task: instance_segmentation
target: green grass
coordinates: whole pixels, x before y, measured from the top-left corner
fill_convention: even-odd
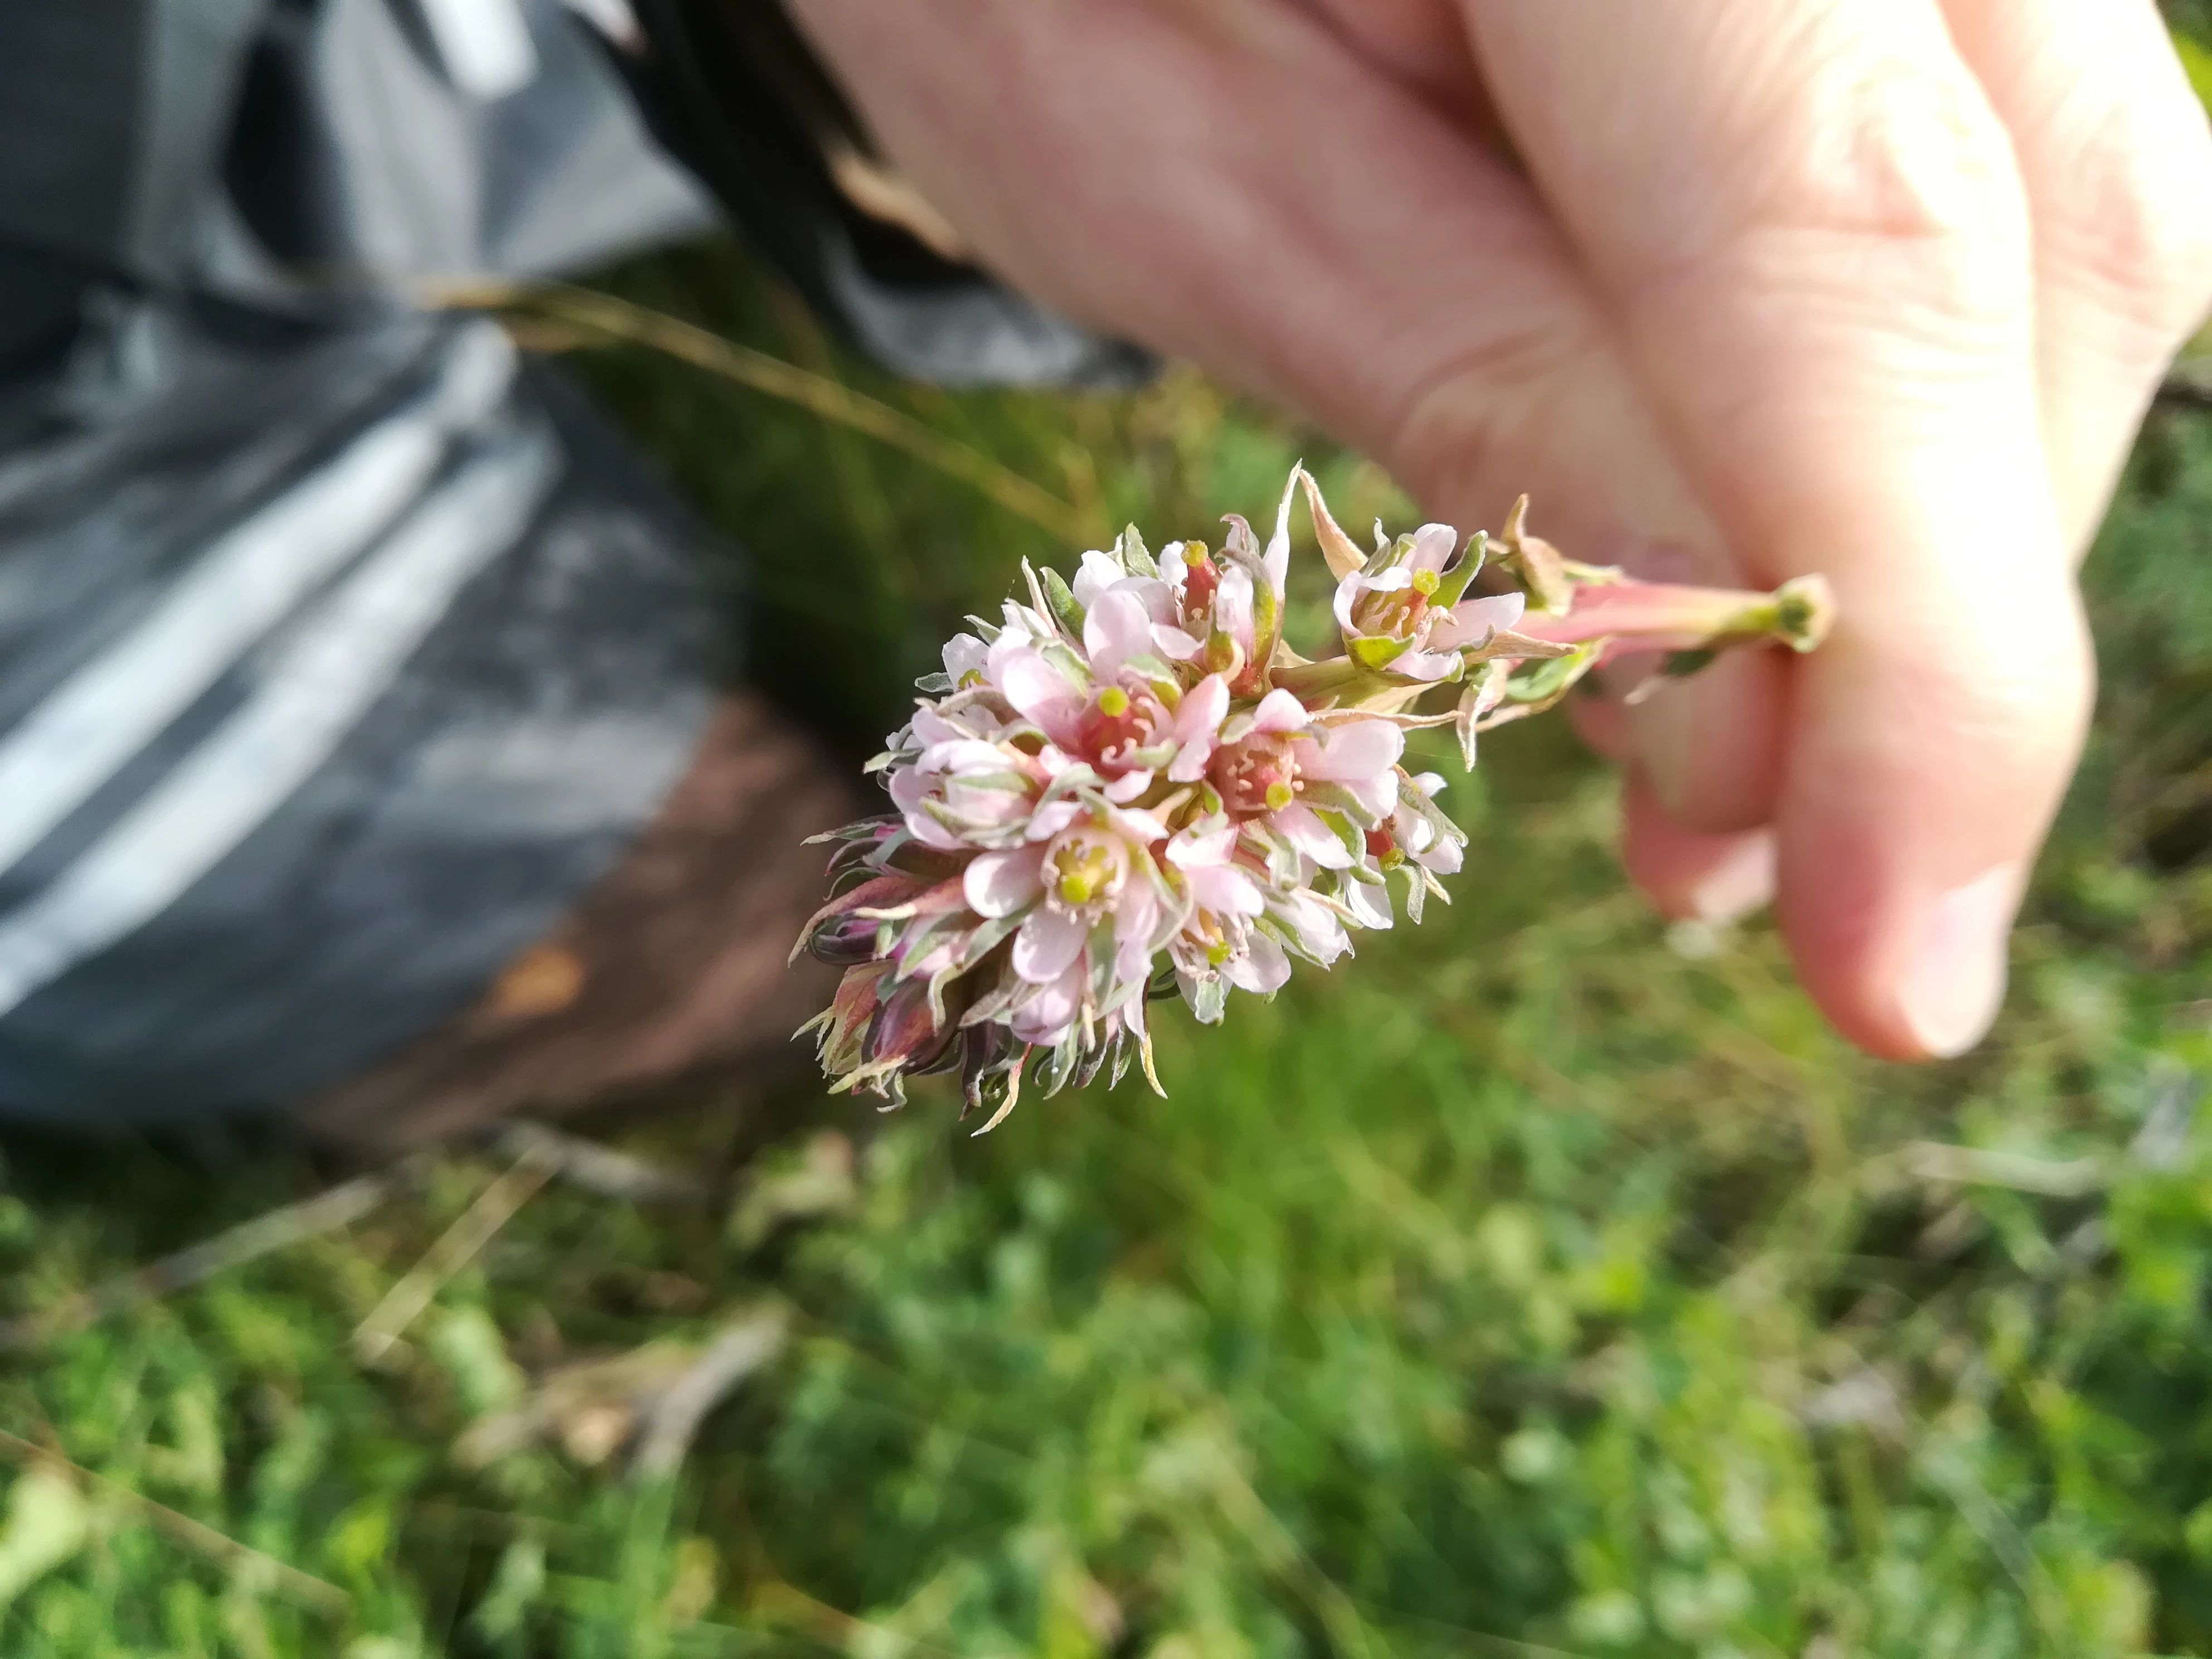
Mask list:
[[[2172,412],[2148,432],[2091,569],[2106,684],[2095,742],[2030,904],[2010,1010],[1981,1054],[1913,1072],[1848,1053],[1794,990],[1768,930],[1669,936],[1625,888],[1612,860],[1614,786],[1552,726],[1502,732],[1450,798],[1474,839],[1452,907],[1203,1036],[1163,1020],[1164,1102],[1133,1087],[1028,1104],[980,1142],[929,1090],[899,1117],[810,1092],[746,1115],[716,1103],[614,1138],[671,1167],[720,1169],[770,1140],[712,1203],[645,1207],[553,1182],[447,1283],[382,1367],[356,1363],[348,1335],[509,1160],[456,1152],[366,1218],[0,1360],[0,1654],[26,1659],[796,1655],[1613,1655],[1909,1659],[2212,1652],[2212,1132],[2197,1121],[2212,1022],[2212,418]],[[578,353],[577,365],[710,516],[754,553],[757,675],[809,704],[827,641],[857,671],[827,693],[839,741],[871,745],[954,618],[1002,592],[1016,559],[1068,550],[971,486],[866,439],[633,348]],[[774,293],[710,249],[623,272],[619,292],[857,384],[1048,487],[1096,532],[1134,517],[1159,539],[1270,501],[1294,456],[1316,463],[1348,523],[1397,506],[1373,470],[1183,375],[1121,400],[902,392],[862,373]],[[96,1148],[10,1133],[0,1203],[0,1312],[32,1311],[338,1178],[279,1133],[230,1130]],[[549,1438],[482,1463],[469,1443],[562,1363],[694,1341],[763,1306],[786,1311],[789,1347],[714,1415],[675,1480],[638,1480],[585,1405],[551,1413]]]

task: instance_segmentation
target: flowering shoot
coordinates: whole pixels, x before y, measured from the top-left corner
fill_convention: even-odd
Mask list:
[[[1012,1108],[1026,1073],[1047,1093],[1138,1062],[1156,1091],[1147,1004],[1178,991],[1200,1022],[1218,1022],[1231,988],[1271,996],[1299,959],[1324,968],[1351,951],[1352,932],[1393,926],[1393,889],[1411,921],[1462,863],[1467,836],[1434,800],[1444,780],[1402,765],[1407,729],[1450,724],[1471,766],[1478,732],[1551,706],[1608,655],[1665,653],[1670,672],[1689,672],[1718,647],[1770,641],[1807,651],[1825,634],[1831,606],[1818,577],[1764,593],[1648,584],[1571,561],[1524,530],[1525,500],[1496,539],[1432,523],[1360,553],[1302,467],[1292,471],[1266,545],[1234,514],[1220,550],[1176,542],[1155,558],[1133,526],[1107,551],[1085,552],[1072,580],[1024,566],[1028,598],[950,641],[909,720],[874,762],[896,811],[833,833],[830,877],[842,890],[811,919],[797,947],[846,970],[832,1005],[809,1026],[836,1089],[866,1088],[898,1104],[908,1075],[954,1071],[988,1130]],[[1301,489],[1333,577],[1338,654],[1308,661],[1282,640],[1291,507]],[[1416,705],[1450,684],[1456,708],[1424,714]]]

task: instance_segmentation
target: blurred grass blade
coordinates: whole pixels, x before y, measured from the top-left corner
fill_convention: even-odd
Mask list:
[[[254,1549],[200,1522],[78,1465],[62,1454],[0,1430],[0,1455],[16,1460],[33,1472],[25,1478],[68,1483],[74,1492],[87,1491],[131,1511],[187,1551],[225,1567],[249,1590],[268,1589],[300,1606],[327,1616],[343,1617],[352,1611],[352,1599],[343,1589]],[[49,1534],[64,1518],[58,1510],[41,1522]],[[15,1530],[16,1515],[11,1508],[9,1532]]]
[[[433,285],[422,290],[428,303],[448,308],[525,311],[601,339],[642,344],[882,441],[974,488],[1005,509],[1037,525],[1064,543],[1080,540],[1085,533],[1083,516],[1076,507],[981,453],[888,405],[836,381],[660,313],[598,292],[559,283],[474,283]]]
[[[42,1463],[26,1469],[10,1489],[5,1525],[0,1527],[0,1607],[4,1607],[23,1589],[70,1559],[82,1547],[88,1528],[88,1509],[76,1485],[62,1473]]]
[[[49,1309],[0,1322],[0,1353],[19,1350],[76,1330],[138,1302],[189,1288],[220,1273],[305,1240],[341,1230],[375,1209],[419,1171],[411,1161],[394,1170],[356,1178],[310,1199],[280,1208],[70,1298]]]
[[[413,1267],[396,1283],[355,1331],[352,1346],[356,1358],[365,1364],[376,1364],[388,1355],[409,1325],[427,1308],[446,1281],[465,1267],[555,1174],[559,1156],[541,1144],[526,1147],[507,1170],[493,1181]]]

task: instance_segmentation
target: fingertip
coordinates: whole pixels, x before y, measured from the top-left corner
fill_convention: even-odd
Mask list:
[[[1807,879],[1797,860],[1786,854],[1777,912],[1796,964],[1801,982],[1836,1029],[1849,1040],[1877,1057],[1910,1062],[1956,1058],[1980,1044],[2002,1010],[2008,983],[2010,934],[2028,876],[2026,860],[2001,860],[1966,879],[1902,903],[1885,899],[1869,883],[1852,883],[1832,870],[1826,878]]]

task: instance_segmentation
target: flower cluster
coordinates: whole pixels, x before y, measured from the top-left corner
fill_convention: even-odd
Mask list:
[[[1156,1091],[1146,1006],[1177,990],[1200,1022],[1218,1022],[1231,988],[1271,995],[1300,959],[1324,968],[1351,951],[1352,933],[1394,924],[1394,891],[1412,921],[1462,862],[1466,835],[1434,800],[1443,778],[1403,766],[1407,729],[1452,725],[1470,765],[1477,732],[1555,703],[1582,674],[1616,650],[1662,650],[1686,669],[1717,645],[1769,639],[1809,649],[1825,629],[1827,604],[1816,578],[1767,594],[1654,586],[1569,561],[1524,531],[1518,506],[1497,546],[1433,523],[1362,553],[1332,519],[1311,476],[1294,469],[1266,545],[1234,514],[1221,549],[1176,542],[1155,557],[1133,526],[1109,551],[1086,552],[1073,581],[1024,566],[1028,597],[951,641],[910,720],[875,761],[896,811],[836,831],[830,876],[845,889],[811,919],[798,947],[846,970],[832,1005],[811,1026],[836,1087],[866,1087],[896,1103],[908,1074],[958,1071],[968,1105],[1001,1120],[1033,1060],[1045,1092],[1139,1061]],[[1291,507],[1302,488],[1332,575],[1341,655],[1309,661],[1281,637]],[[1447,684],[1461,690],[1453,712],[1415,713],[1419,699]],[[1506,586],[1475,593],[1486,562]]]

